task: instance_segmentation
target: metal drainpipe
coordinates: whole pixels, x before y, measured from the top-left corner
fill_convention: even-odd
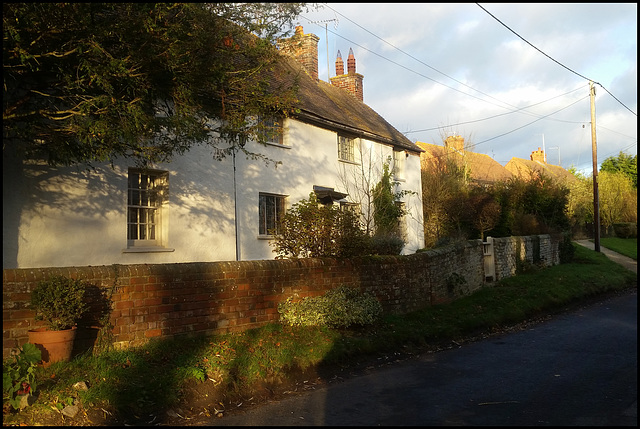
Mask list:
[[[234,215],[235,237],[236,257],[236,261],[240,261],[241,255],[239,240],[238,223],[238,215],[237,196],[236,173],[236,148],[234,147],[232,152],[233,164],[233,175],[234,197]]]

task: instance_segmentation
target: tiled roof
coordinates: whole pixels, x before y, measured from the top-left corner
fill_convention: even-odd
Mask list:
[[[537,161],[523,159],[514,157],[506,164],[505,168],[511,172],[515,176],[525,179],[530,179],[532,172],[541,173],[561,182],[565,183],[577,180],[575,176],[560,166],[553,165]]]
[[[448,155],[454,157],[459,164],[465,162],[470,171],[470,178],[477,183],[493,183],[499,181],[507,180],[512,177],[511,173],[499,163],[487,155],[468,151],[460,151],[442,146],[417,141],[417,145],[425,151],[421,156],[427,160],[434,158],[439,158]]]
[[[286,80],[292,83],[297,80],[298,90],[298,102],[296,107],[300,110],[295,115],[298,120],[340,131],[345,131],[357,136],[417,153],[421,152],[420,148],[412,142],[372,109],[368,106],[343,89],[338,88],[321,80],[316,80],[307,74],[299,63],[294,59],[283,56],[281,65],[276,70],[276,79],[281,82]]]

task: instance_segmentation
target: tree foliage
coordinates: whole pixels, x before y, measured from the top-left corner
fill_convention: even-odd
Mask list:
[[[569,184],[569,192],[566,211],[570,224],[572,230],[580,230],[588,223],[593,223],[594,219],[593,210],[593,183],[590,177],[576,176],[579,179]]]
[[[119,157],[133,158],[141,164],[168,160],[195,144],[206,142],[212,146],[216,157],[223,158],[233,149],[228,142],[242,149],[247,139],[261,140],[254,124],[247,120],[250,116],[278,111],[287,114],[292,108],[295,87],[275,87],[269,75],[278,55],[273,41],[284,34],[303,7],[300,3],[195,3],[3,3],[3,127],[4,151],[8,148],[25,157],[43,159],[54,165],[69,165],[113,160]]]
[[[532,176],[529,180],[514,178],[485,186],[469,183],[465,180],[465,169],[454,160],[444,156],[428,163],[423,164],[422,175],[426,247],[433,247],[452,240],[475,238],[483,239],[487,236],[501,237],[515,235],[531,235],[567,231],[569,227],[569,218],[566,211],[569,191],[566,187],[543,175]]]
[[[278,258],[340,257],[348,257],[367,253],[368,245],[367,237],[360,223],[358,214],[350,210],[340,210],[336,205],[323,205],[318,202],[316,195],[312,191],[308,199],[304,199],[295,204],[285,213],[280,222],[278,233],[274,234],[275,238],[271,243]]]
[[[633,185],[630,177],[619,170],[613,172],[604,170],[598,176],[598,204],[600,211],[600,222],[604,232],[617,223],[626,222],[637,223],[637,189]],[[586,225],[594,222],[593,177],[583,177],[570,185],[570,191],[568,199],[567,212],[570,219],[572,228],[579,229]]]
[[[468,170],[456,160],[450,152],[446,152],[445,156],[421,160],[421,170],[424,226],[426,247],[434,247],[442,238],[459,235],[464,213],[464,204],[468,189],[466,185],[468,177]]]
[[[395,192],[394,193],[389,164],[385,162],[380,180],[372,190],[372,197],[374,209],[373,215],[375,226],[375,235],[384,236],[396,236],[400,237],[399,222],[405,213],[402,206],[396,202],[402,197]]]
[[[468,200],[468,210],[467,212],[470,216],[470,223],[480,232],[480,239],[484,240],[484,234],[495,227],[499,220],[501,212],[501,208],[499,204],[491,193],[479,187],[473,187]]]
[[[637,190],[637,155],[632,156],[624,153],[621,151],[617,157],[607,157],[602,163],[600,169],[601,172],[616,173],[620,173],[628,177],[633,187]]]
[[[626,222],[637,223],[637,188],[634,188],[631,180],[628,175],[622,172],[616,172],[602,171],[598,176],[600,219],[602,227],[607,228],[612,227],[614,223]]]
[[[494,185],[494,190],[501,205],[502,216],[495,228],[498,236],[513,235],[531,235],[565,231],[569,229],[569,221],[566,210],[569,191],[565,186],[544,175],[540,175],[529,180],[514,178]]]

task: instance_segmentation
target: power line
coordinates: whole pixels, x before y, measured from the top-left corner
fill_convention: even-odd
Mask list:
[[[349,18],[327,5],[325,6],[349,21],[386,44],[392,47],[405,55],[413,59],[421,64],[454,81],[459,84],[488,97],[506,105],[512,107],[517,107],[496,98],[479,90],[472,87],[458,80],[435,68],[401,49],[370,31]]]
[[[416,133],[419,132],[432,131],[448,127],[452,127],[460,125],[464,125],[472,123],[479,122],[503,116],[514,113],[516,113],[520,110],[527,109],[547,102],[555,99],[569,94],[576,91],[584,88],[584,86],[573,90],[563,94],[553,97],[547,100],[524,107],[512,112],[508,112],[491,116],[486,118],[468,121],[431,128],[411,131],[404,132],[404,134]],[[588,123],[588,121],[571,121],[557,120],[561,122],[574,123],[580,124],[584,123]]]
[[[334,13],[339,15],[386,44],[423,65],[452,80],[459,84],[510,107],[518,109],[517,110],[509,113],[514,113],[522,111],[527,108],[520,108],[504,101],[498,99],[484,92],[470,86],[446,74],[408,53],[382,38],[372,32],[328,5],[324,5],[328,8],[331,9]],[[428,77],[427,78],[448,88],[457,90]],[[374,54],[396,64],[398,64],[390,60],[375,53]],[[527,112],[521,112],[533,116],[540,116],[535,114]],[[356,45],[370,52],[374,53],[368,49],[358,45]],[[426,77],[412,70],[411,71],[424,77]],[[340,35],[337,36],[346,40],[348,40]],[[462,92],[463,94],[471,96],[473,95]],[[401,66],[408,70],[405,66]],[[482,101],[488,101],[480,99]],[[503,108],[503,106],[497,106]]]
[[[376,35],[362,26],[329,6],[326,6],[334,12],[355,25],[398,51],[423,65],[464,86],[485,96],[495,100],[505,105],[514,107],[516,110],[482,119],[475,120],[423,130],[411,131],[403,133],[406,134],[424,131],[429,131],[464,124],[484,121],[509,114],[518,112],[539,118],[534,121],[529,123],[515,129],[489,139],[477,143],[476,145],[490,141],[512,133],[528,126],[542,119],[569,123],[582,124],[590,123],[587,121],[569,121],[551,118],[551,116],[573,105],[582,100],[582,99],[550,114],[541,116],[523,110],[565,95],[583,88],[581,87],[562,95],[557,96],[545,101],[522,108],[518,108],[461,82],[429,65]],[[330,31],[333,35],[353,44],[366,51],[395,65],[440,85],[466,95],[501,108],[507,108],[447,85],[412,69],[396,62],[334,32]],[[300,16],[310,23],[313,23],[310,19]],[[608,91],[603,87],[604,91]]]
[[[512,133],[526,127],[547,117],[555,114],[572,106],[589,97],[588,95],[558,110],[541,117],[533,121],[499,135],[473,144],[474,149],[481,144],[491,141],[504,136]],[[432,156],[432,158],[439,158],[446,155],[439,155],[437,156]]]
[[[431,81],[437,84],[439,84],[462,94],[472,97],[476,99],[496,106],[501,108],[505,108],[504,106],[500,106],[494,103],[492,103],[486,100],[465,92],[458,89],[445,84],[434,79],[421,73],[409,68],[380,54],[369,49],[353,41],[330,30],[329,32],[338,37],[368,52],[395,65],[415,74]],[[306,19],[310,24],[314,22],[305,17],[301,15],[301,17]]]
[[[601,84],[592,79],[588,78],[566,66],[548,55],[544,52],[525,39],[513,30],[492,14],[484,8],[478,3],[476,3],[478,6],[493,18],[523,41],[554,62],[569,71],[586,80],[591,81],[598,85],[602,88],[610,95],[619,103],[633,114],[637,116],[637,113],[634,112],[623,103],[617,98]]]
[[[471,97],[483,102],[488,103],[500,108],[506,109],[506,107],[496,104],[458,89],[445,84],[403,65],[365,47],[356,42],[351,40],[332,31],[328,30],[332,34],[368,52],[393,64],[417,75],[467,96]],[[507,113],[521,113],[539,118],[541,116],[530,112],[522,111],[527,108],[516,108],[518,109]],[[515,108],[516,107],[484,93],[465,84],[462,84],[473,90],[490,97],[502,103]],[[334,10],[338,14],[373,35],[374,34],[367,30],[347,17]],[[310,23],[315,23],[315,22],[302,15],[300,16],[305,19]],[[414,57],[397,48],[402,53],[416,59]],[[434,69],[440,73],[448,77],[447,75]],[[391,46],[393,45],[385,41]],[[384,41],[377,36],[374,36]],[[432,69],[432,67],[425,64]]]
[[[327,5],[324,5],[329,9],[368,33],[407,56],[454,81],[470,89],[506,105],[517,109],[517,110],[483,119],[469,121],[441,126],[428,129],[404,132],[404,134],[426,131],[430,131],[447,127],[479,122],[512,113],[521,113],[536,117],[541,117],[538,115],[524,110],[528,107],[520,108],[498,99],[466,84],[444,73],[406,52],[380,37],[348,17]],[[494,105],[498,107],[505,108],[473,95],[459,90],[422,74],[385,57],[367,48],[336,33],[332,32],[332,34],[345,40],[385,60],[427,79],[463,94]],[[565,121],[557,119],[547,118],[550,120],[571,123],[584,123],[584,121]],[[308,18],[301,16],[310,23],[316,23]]]
[[[524,125],[502,134],[489,139],[484,140],[475,144],[476,147],[481,144],[509,134],[523,128],[541,120],[547,117],[555,114],[572,106],[585,99],[590,96],[586,96],[558,110],[547,115],[541,117],[531,122]]]

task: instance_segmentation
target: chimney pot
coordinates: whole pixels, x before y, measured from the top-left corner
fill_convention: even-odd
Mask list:
[[[445,140],[445,146],[453,149],[459,151],[463,151],[464,149],[464,139],[462,136],[456,135],[458,136],[448,136]]]
[[[538,150],[531,153],[530,158],[533,161],[540,161],[538,162],[546,163],[545,155],[543,150],[539,147],[538,146]]]
[[[344,63],[341,56],[341,52],[338,50],[336,62],[335,63],[336,75],[339,76],[344,74]]]
[[[352,48],[350,48],[350,49],[347,61],[347,69],[349,74],[354,73],[356,73],[356,61],[353,52]]]
[[[355,72],[355,57],[351,48],[350,47],[348,59],[348,74],[344,74],[344,65],[340,51],[338,51],[338,55],[336,61],[336,76],[330,78],[331,84],[335,86],[343,89],[348,92],[360,101],[363,101],[363,89],[362,84],[363,76]]]

